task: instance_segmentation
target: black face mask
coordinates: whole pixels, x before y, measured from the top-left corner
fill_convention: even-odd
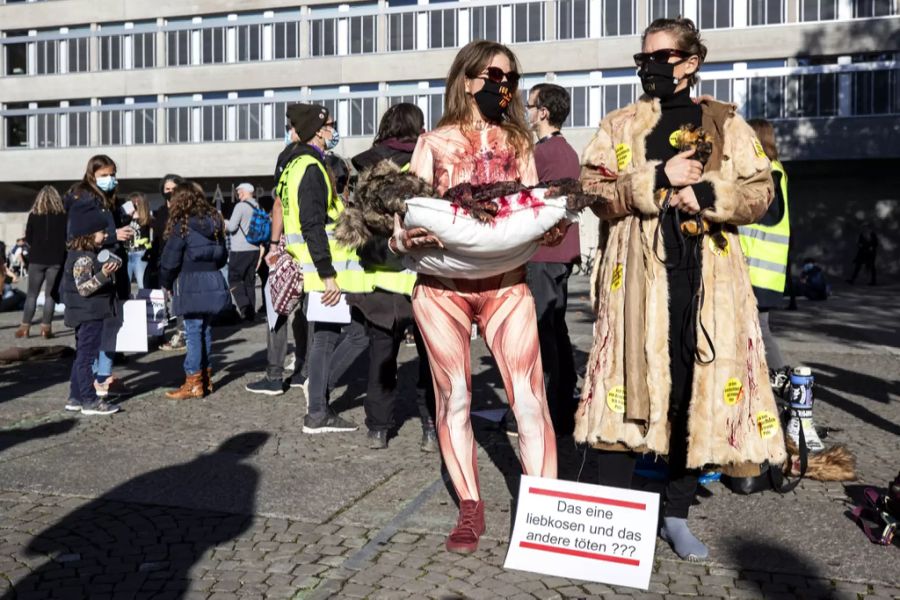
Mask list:
[[[674,67],[681,62],[677,63],[659,63],[648,61],[639,68],[638,73],[644,92],[649,96],[663,100],[670,98],[675,94],[675,90],[680,80],[674,76]]]
[[[498,123],[502,122],[509,106],[513,98],[513,94],[506,83],[497,83],[488,79],[483,79],[484,83],[484,87],[473,95],[477,105],[482,115],[488,120],[492,122]]]
[[[162,193],[162,196],[165,201],[168,202],[171,198],[172,193],[170,192],[166,192]]]

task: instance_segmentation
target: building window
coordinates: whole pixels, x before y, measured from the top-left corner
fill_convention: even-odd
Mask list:
[[[756,77],[749,79],[747,100],[744,108],[745,116],[749,118],[779,119],[784,117],[785,95],[785,77],[781,76],[774,77]]]
[[[350,122],[348,132],[349,136],[367,136],[374,135],[376,131],[377,116],[376,114],[377,98],[353,98],[349,100]]]
[[[749,21],[752,26],[784,23],[784,0],[750,0],[749,11]]]
[[[68,55],[67,59],[68,65],[68,72],[85,72],[89,70],[89,38],[85,37],[80,37],[67,40],[67,49]]]
[[[900,71],[896,70],[859,71],[852,74],[852,87],[853,91],[852,114],[859,115],[900,114]]]
[[[682,0],[649,0],[649,8],[650,22],[660,18],[675,18],[684,14],[683,4]]]
[[[513,42],[516,43],[542,41],[544,37],[544,8],[542,2],[531,2],[524,4],[515,4],[512,6],[513,10]]]
[[[589,20],[589,9],[590,5],[588,0],[559,0],[557,4],[557,39],[581,39],[588,38],[590,34],[588,26]]]
[[[289,121],[286,115],[287,106],[289,106],[292,102],[281,101],[273,103],[273,112],[272,127],[265,139],[283,139],[285,132],[285,126],[289,124]]]
[[[808,117],[815,117],[836,116],[838,109],[838,76],[833,73],[816,74],[795,76],[790,78],[798,83],[798,103],[795,114],[787,116]]]
[[[132,144],[152,144],[156,143],[156,108],[135,109],[132,114],[133,123],[132,124],[133,129]]]
[[[54,148],[60,146],[59,127],[59,114],[55,113],[40,113],[36,115],[37,125],[37,133],[36,148]],[[38,108],[59,108],[59,102],[54,103],[39,103]]]
[[[569,116],[564,124],[564,127],[588,127],[596,124],[591,122],[590,115],[589,97],[591,88],[588,86],[577,86],[566,88],[570,96],[570,112]]]
[[[90,100],[70,101],[70,107],[80,106],[82,109],[75,112],[68,113],[68,147],[86,147],[90,145]]]
[[[166,42],[167,66],[182,66],[191,64],[191,30],[167,31]]]
[[[416,47],[416,13],[411,12],[389,14],[388,25],[389,51],[397,51],[414,50]]]
[[[263,112],[264,104],[260,102],[254,102],[256,103],[240,104],[236,106],[237,114],[237,139],[244,141],[265,139],[263,127]]]
[[[168,143],[184,143],[192,141],[191,128],[192,120],[191,107],[185,106],[166,108],[167,130],[167,139]]]
[[[701,80],[699,86],[698,95],[709,95],[718,100],[724,102],[731,102],[733,95],[733,79],[718,79],[716,80]]]
[[[606,114],[633,103],[637,96],[637,86],[634,84],[615,84],[613,85],[606,85],[601,88],[603,91],[602,97],[603,103],[601,114]]]
[[[701,30],[707,29],[724,28],[728,28],[732,26],[732,0],[706,0],[700,4],[699,25]]]
[[[121,145],[125,143],[125,110],[104,110],[99,112],[100,130],[100,145],[104,146],[115,145]],[[121,105],[125,103],[123,99],[103,100],[103,104]]]
[[[866,18],[884,16],[888,16],[896,14],[895,4],[894,0],[856,0],[853,2],[854,18]]]
[[[470,23],[469,34],[469,39],[472,40],[482,39],[496,42],[500,41],[500,6],[480,6],[469,9],[469,19]]]
[[[426,130],[434,130],[443,113],[444,94],[424,94],[422,95],[403,95],[391,96],[387,98],[388,105],[391,106],[401,103],[408,103],[416,105],[423,109]]]
[[[19,43],[10,43],[4,45],[6,69],[5,75],[23,75],[27,74],[27,43],[21,42]],[[6,31],[6,38],[27,36],[28,31]]]
[[[235,28],[237,43],[237,61],[241,62],[262,60],[263,56],[262,41],[262,31],[263,25],[259,24],[243,25]]]
[[[40,41],[36,42],[37,56],[37,61],[36,70],[37,74],[52,74],[58,72],[58,40],[49,40],[45,41]]]
[[[100,67],[101,71],[123,69],[123,54],[124,36],[120,35],[99,36],[100,58]]]
[[[632,35],[636,33],[635,0],[604,0],[602,3],[602,18],[603,36],[617,36]]]
[[[274,52],[273,54],[275,59],[290,59],[299,57],[299,26],[297,22],[284,22],[282,23],[275,23],[273,28],[274,32],[273,36],[274,40]]]
[[[428,48],[448,48],[457,46],[456,36],[457,24],[457,10],[453,9],[445,9],[443,10],[433,10],[428,13],[429,30],[428,35]]]
[[[201,140],[205,142],[217,142],[226,140],[227,130],[227,107],[223,105],[201,106]]]
[[[311,48],[310,52],[312,56],[329,56],[338,54],[337,25],[337,19],[329,18],[330,19],[310,20],[310,32]]]
[[[226,47],[226,29],[223,27],[216,27],[201,30],[202,43],[201,48],[201,64],[220,64],[225,62],[227,54]]]
[[[28,117],[25,115],[5,116],[5,128],[6,132],[5,147],[10,148],[19,148],[28,146]],[[11,103],[4,106],[8,110],[20,110],[29,108],[27,103]]]
[[[833,20],[837,19],[838,9],[837,11],[838,0],[800,0],[800,7],[801,11],[800,18],[801,21],[818,21]]]
[[[156,37],[154,32],[133,34],[131,37],[133,41],[133,68],[137,69],[144,68],[153,68],[156,64]]]
[[[373,53],[376,51],[376,29],[377,15],[367,15],[349,18],[349,35],[350,41],[349,50],[350,54]]]

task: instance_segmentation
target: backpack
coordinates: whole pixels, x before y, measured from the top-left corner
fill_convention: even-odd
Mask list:
[[[271,236],[271,220],[268,214],[258,206],[250,205],[253,211],[250,221],[248,229],[245,233],[245,237],[248,243],[256,245],[262,245],[268,243]]]

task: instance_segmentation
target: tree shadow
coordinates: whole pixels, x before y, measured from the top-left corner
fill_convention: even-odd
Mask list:
[[[841,368],[836,366],[819,363],[809,363],[814,372],[817,386],[822,386],[828,389],[840,391],[851,394],[862,395],[869,399],[885,404],[891,403],[891,395],[900,396],[900,381],[892,381]]]
[[[253,431],[233,436],[212,453],[202,455],[188,463],[162,468],[134,478],[73,511],[32,539],[25,551],[32,556],[45,555],[49,560],[14,584],[1,600],[34,596],[44,598],[148,598],[163,593],[168,597],[181,598],[189,591],[190,569],[208,550],[235,538],[250,528],[255,505],[255,496],[260,473],[244,461],[258,450],[270,436],[266,432]]]
[[[77,420],[73,419],[66,419],[42,424],[27,428],[8,429],[0,431],[0,453],[12,447],[25,442],[36,439],[40,439],[64,434],[70,431],[76,426]]]
[[[817,386],[816,391],[816,400],[824,402],[847,413],[852,416],[895,436],[900,436],[900,424],[891,421],[875,413],[861,405],[837,394],[827,389]]]

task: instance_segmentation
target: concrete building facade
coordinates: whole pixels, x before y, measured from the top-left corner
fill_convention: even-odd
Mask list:
[[[696,92],[736,103],[746,117],[769,117],[776,125],[784,158],[795,165],[800,181],[808,171],[821,183],[826,162],[865,164],[867,169],[900,158],[900,0],[449,0],[384,0],[337,3],[314,0],[124,0],[99,4],[86,0],[0,0],[0,209],[4,214],[0,240],[15,239],[35,191],[49,181],[61,188],[80,178],[89,155],[106,152],[116,160],[125,189],[153,190],[160,175],[172,171],[229,189],[240,178],[270,187],[274,159],[283,143],[285,105],[299,101],[322,102],[335,113],[343,141],[337,151],[348,156],[368,147],[382,112],[393,102],[412,101],[421,106],[431,127],[439,120],[443,104],[443,80],[457,48],[475,38],[493,39],[513,46],[524,70],[523,89],[541,81],[554,81],[570,90],[574,106],[565,131],[576,149],[584,148],[601,116],[636,99],[640,91],[631,57],[640,47],[639,34],[654,17],[684,15],[696,20],[710,50]],[[897,223],[896,196],[880,209]],[[595,241],[593,223],[584,224],[586,251]]]

